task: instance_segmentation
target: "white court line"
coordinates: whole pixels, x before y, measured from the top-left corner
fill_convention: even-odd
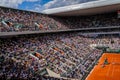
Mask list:
[[[111,63],[107,72],[106,79],[107,80],[108,80],[107,77],[108,76],[109,76],[110,69],[112,64]],[[112,59],[111,61],[112,63],[114,59],[112,55]]]
[[[85,80],[89,80],[88,79],[91,75],[98,65],[95,65],[92,70],[91,70],[89,74]],[[98,62],[102,59],[103,55],[106,55],[104,54],[99,58]]]
[[[94,66],[94,67],[89,74],[85,80],[88,80],[88,78],[93,72],[96,66]]]
[[[113,74],[115,70],[113,69],[115,68],[114,65],[112,69],[112,73],[111,77],[113,77],[114,74]],[[116,58],[114,61],[115,63]]]

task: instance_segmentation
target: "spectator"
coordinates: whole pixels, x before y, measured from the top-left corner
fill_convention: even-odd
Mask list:
[[[90,47],[91,44],[102,44],[107,45],[112,48],[119,49],[120,47],[120,38],[118,37],[110,36],[112,37],[107,36],[99,38],[94,39],[94,38],[83,37],[77,33],[63,33],[65,34],[53,35],[48,35],[44,36],[34,35],[30,37],[31,36],[25,36],[17,38],[7,39],[1,39],[0,52],[0,59],[1,63],[0,68],[0,75],[2,78],[6,78],[9,79],[13,77],[23,79],[34,78],[36,79],[37,77],[40,78],[40,76],[36,75],[39,71],[45,68],[48,68],[57,73],[70,78],[77,78],[81,79],[85,74],[89,72],[88,69],[89,67],[97,61],[97,58],[101,56],[101,51]],[[111,43],[111,39],[115,41],[114,43]],[[37,51],[37,55],[35,54]]]

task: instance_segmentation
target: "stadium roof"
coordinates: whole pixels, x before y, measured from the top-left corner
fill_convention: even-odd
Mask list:
[[[42,13],[51,15],[64,16],[71,16],[86,15],[96,14],[100,13],[111,12],[115,11],[120,10],[120,0],[97,0],[99,1],[95,1],[83,3],[79,4],[73,5],[63,7],[48,9],[43,11]]]

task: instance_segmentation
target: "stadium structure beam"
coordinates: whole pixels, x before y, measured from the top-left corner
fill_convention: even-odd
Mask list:
[[[57,8],[47,9],[42,12],[42,13],[50,15],[59,16],[73,16],[86,15],[90,15],[103,13],[116,11],[120,9],[120,0],[99,0],[97,1],[93,1],[79,4],[67,6]]]

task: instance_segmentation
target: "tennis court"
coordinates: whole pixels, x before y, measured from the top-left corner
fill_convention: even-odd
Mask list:
[[[87,80],[120,80],[120,54],[112,53],[104,53],[100,59],[99,60],[97,65],[95,65],[95,66],[86,79]],[[104,64],[106,58],[107,58],[108,64]]]

